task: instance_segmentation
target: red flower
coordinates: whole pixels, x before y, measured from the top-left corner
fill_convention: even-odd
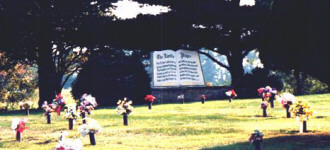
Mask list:
[[[60,114],[61,108],[60,104],[56,109],[55,111],[56,111],[59,116]]]
[[[145,99],[144,97],[145,101],[152,102],[157,98],[152,95],[146,95]]]
[[[26,129],[29,128],[25,126],[26,122],[22,121],[24,120],[22,119],[17,126],[18,127],[14,130],[17,132],[17,131],[21,133]]]
[[[261,88],[260,88],[257,90],[259,95],[263,93],[264,89],[262,86]]]
[[[206,99],[206,97],[203,93],[201,96],[202,99]]]
[[[61,93],[59,93],[56,97],[56,101],[60,100],[58,99],[63,99],[63,96],[62,98]]]

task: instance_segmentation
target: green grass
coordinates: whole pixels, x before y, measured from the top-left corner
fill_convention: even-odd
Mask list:
[[[102,127],[102,131],[96,135],[97,145],[93,146],[90,145],[88,136],[83,138],[84,149],[102,149],[106,150],[111,149],[198,149],[254,149],[254,147],[248,143],[248,139],[252,131],[257,128],[263,131],[265,140],[263,144],[265,149],[330,149],[330,94],[324,94],[320,95],[315,95],[296,97],[305,99],[309,101],[315,112],[311,119],[307,122],[307,129],[311,132],[302,134],[298,133],[299,128],[298,124],[294,118],[286,118],[285,110],[276,101],[274,109],[268,109],[268,118],[261,117],[263,111],[259,108],[260,103],[260,99],[240,99],[234,100],[231,104],[227,101],[207,101],[203,106],[200,102],[180,104],[174,104],[154,105],[152,110],[148,110],[147,106],[137,106],[129,117],[129,125],[123,127],[122,116],[118,115],[114,107],[100,108],[93,111],[91,117],[99,122]],[[48,125],[42,111],[32,110],[30,116],[25,116],[23,112],[18,111],[0,114],[0,149],[31,149],[35,150],[52,149],[58,141],[61,131],[67,130],[68,126],[68,122],[64,117],[64,113],[59,116],[52,114],[52,124]],[[14,117],[25,117],[29,119],[29,129],[23,132],[23,141],[18,144],[15,140],[14,132],[10,129],[11,121]],[[73,131],[69,131],[71,138],[80,138],[77,130],[78,124],[76,124]],[[83,122],[78,119],[78,123]]]

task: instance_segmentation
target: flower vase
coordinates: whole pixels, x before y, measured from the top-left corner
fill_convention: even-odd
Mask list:
[[[73,119],[69,119],[69,130],[72,130],[73,128]]]
[[[49,112],[46,113],[47,119],[47,124],[51,124],[51,113]]]
[[[201,100],[203,105],[205,103],[205,99],[203,98]]]
[[[230,102],[232,102],[232,98],[230,96],[229,101]]]
[[[262,141],[260,140],[256,140],[254,143],[255,147],[255,150],[262,150]]]
[[[270,99],[270,102],[271,108],[274,108],[274,99]]]
[[[152,102],[149,102],[148,105],[149,110],[153,109],[152,108]]]
[[[303,124],[303,132],[306,133],[307,133],[307,121],[305,119],[302,124]]]
[[[263,108],[263,117],[267,117],[267,108]]]
[[[91,132],[89,132],[90,141],[91,145],[96,145],[95,137],[95,133]]]
[[[26,115],[29,115],[29,108],[27,108],[26,111]]]
[[[126,127],[128,124],[128,116],[125,112],[125,114],[123,114],[123,122]]]
[[[16,141],[20,142],[21,140],[21,133],[18,131],[16,131]]]
[[[291,118],[291,113],[289,111],[290,106],[289,105],[285,105],[286,110],[286,114],[287,118]]]
[[[85,112],[82,112],[81,114],[83,122],[83,124],[86,124],[86,118],[85,120],[86,115]]]

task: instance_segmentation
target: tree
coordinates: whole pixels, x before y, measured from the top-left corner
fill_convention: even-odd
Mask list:
[[[150,79],[142,63],[140,54],[137,51],[131,52],[119,50],[104,50],[104,49],[99,52],[92,55],[88,61],[84,64],[82,69],[73,83],[72,89],[72,93],[75,98],[80,98],[82,94],[86,93],[91,94],[96,97],[99,104],[104,106],[115,105],[120,98],[127,97],[134,100],[132,101],[136,104],[140,104],[144,103],[144,99],[145,95],[150,94],[151,90],[150,85]]]
[[[315,1],[309,0],[296,0],[290,1],[280,0],[274,2],[271,14],[268,23],[266,27],[264,39],[262,43],[262,47],[260,50],[260,56],[266,67],[272,69],[278,69],[284,71],[289,70],[293,70],[298,73],[303,72],[319,79],[329,85],[330,83],[329,77],[330,73],[327,69],[330,62],[328,51],[330,47],[329,38],[330,31],[328,27],[330,26],[330,18],[329,14],[330,6],[330,2],[326,0]]]
[[[25,65],[20,63],[16,63],[5,56],[5,54],[1,53],[0,54],[0,103],[4,103],[6,104],[5,108],[1,108],[1,106],[0,105],[0,110],[4,109],[7,110],[11,107],[12,109],[14,106],[14,104],[25,99],[30,98],[28,97],[32,95],[28,93],[33,93],[33,92],[37,85],[36,82],[36,78],[35,74],[29,65]],[[7,65],[10,64],[12,65]]]
[[[55,95],[60,92],[68,77],[79,69],[79,63],[85,61],[85,55],[77,55],[78,52],[73,52],[73,48],[79,47],[77,43],[72,43],[71,39],[75,36],[75,32],[78,28],[87,12],[91,9],[95,9],[95,7],[91,7],[88,1],[82,1],[76,0],[70,1],[45,1],[37,0],[25,1],[14,0],[10,1],[0,1],[0,19],[6,21],[1,21],[0,26],[0,50],[7,52],[8,56],[23,63],[27,63],[31,64],[35,63],[38,65],[39,99],[39,107],[45,100],[50,102]],[[66,78],[62,78],[66,75]]]

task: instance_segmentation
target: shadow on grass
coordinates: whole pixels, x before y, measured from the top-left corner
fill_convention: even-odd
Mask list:
[[[264,139],[263,145],[263,149],[266,150],[330,150],[330,133],[322,133],[316,134],[310,133],[306,133],[301,135],[283,136]],[[238,143],[222,146],[218,146],[207,148],[202,148],[205,150],[254,150],[254,145],[252,145],[248,142],[240,142],[242,143]]]
[[[0,112],[0,116],[24,116],[26,115],[26,111],[24,110],[16,110],[12,111],[8,111]],[[30,115],[41,115],[39,114],[43,113],[45,112],[41,109],[30,109],[29,111]]]

